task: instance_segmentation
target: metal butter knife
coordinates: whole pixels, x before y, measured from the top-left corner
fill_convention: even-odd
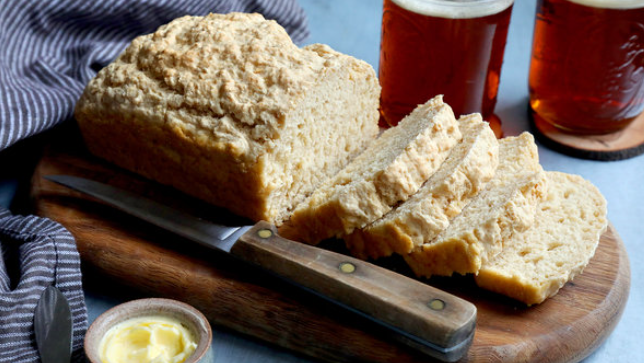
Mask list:
[[[36,306],[34,314],[34,327],[36,343],[41,359],[42,363],[69,363],[71,359],[72,329],[72,321],[71,310],[68,302],[64,295],[54,286],[49,286],[44,291]]]
[[[466,353],[472,343],[476,322],[476,309],[473,304],[450,294],[394,272],[354,258],[280,237],[275,226],[263,221],[252,226],[234,227],[220,226],[130,192],[109,185],[86,179],[62,175],[51,175],[44,178],[97,198],[121,210],[207,247],[227,252],[235,257],[262,268],[292,283],[374,322],[384,329],[395,339],[437,359],[450,362],[456,361]]]

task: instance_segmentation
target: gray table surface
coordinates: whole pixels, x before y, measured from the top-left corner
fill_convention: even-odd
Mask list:
[[[644,188],[640,185],[644,175],[644,156],[617,162],[602,162],[583,160],[568,157],[540,145],[539,154],[541,162],[545,169],[578,174],[589,180],[600,189],[608,201],[610,219],[624,241],[631,263],[631,291],[625,311],[619,324],[603,345],[583,362],[587,363],[608,362],[638,362],[644,355],[644,345],[640,341],[639,328],[644,326],[644,298],[642,290],[644,286],[644,265],[637,260],[644,257]],[[310,19],[311,36],[307,43],[325,43],[337,50],[367,61],[377,70],[382,2],[377,0],[299,0]],[[527,107],[527,78],[536,0],[517,0],[514,6],[502,72],[499,96],[496,112],[502,119],[505,135],[512,136],[528,130]],[[213,349],[215,362],[306,362],[310,359],[218,327],[214,327]],[[102,293],[91,287],[86,294],[90,322],[107,309],[127,299],[117,293]],[[0,179],[0,203],[7,205],[16,186],[16,181]]]

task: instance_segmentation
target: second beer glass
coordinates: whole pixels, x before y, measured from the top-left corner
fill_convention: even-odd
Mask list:
[[[418,105],[438,94],[444,94],[445,100],[453,109],[456,116],[479,111],[488,122],[493,116],[499,84],[500,74],[513,0],[384,0],[379,71],[379,76],[382,87],[381,104],[381,114],[388,125],[395,125]],[[500,136],[500,127],[495,132]]]
[[[534,121],[538,124],[544,122],[567,132],[575,134],[603,134],[615,132],[624,128],[644,111],[644,0],[538,0],[529,82],[530,104]]]

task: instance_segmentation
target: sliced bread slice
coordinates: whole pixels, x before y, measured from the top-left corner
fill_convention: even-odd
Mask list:
[[[482,265],[476,280],[480,287],[500,293],[521,301],[529,305],[541,303],[547,298],[555,295],[563,285],[582,272],[594,254],[600,237],[607,228],[607,202],[595,186],[581,177],[558,172],[547,172],[548,182],[547,198],[538,205],[534,226],[525,232],[513,235],[504,245],[502,253]]]
[[[286,237],[313,244],[325,239],[349,234],[356,228],[360,228],[381,217],[397,203],[408,199],[436,170],[446,158],[453,147],[462,137],[452,110],[449,106],[443,102],[442,96],[437,96],[424,104],[419,106],[396,126],[387,130],[362,153],[337,175],[324,184],[294,210],[289,224],[279,232]]]
[[[350,234],[344,237],[347,246],[353,255],[361,259],[386,257],[393,253],[408,254],[416,247],[435,238],[463,208],[492,178],[498,165],[498,141],[487,123],[482,120],[480,114],[462,116],[459,120],[459,127],[463,136],[462,140],[453,150],[435,174],[408,200],[398,206],[383,217],[361,229],[356,229]]]
[[[510,238],[516,231],[524,231],[533,224],[537,204],[545,196],[546,178],[538,161],[538,156],[533,136],[525,133],[517,137],[509,137],[499,141],[499,165],[493,179],[451,222],[436,238],[414,249],[405,259],[416,275],[421,276],[444,275],[477,273],[482,265],[500,252],[504,242]]]

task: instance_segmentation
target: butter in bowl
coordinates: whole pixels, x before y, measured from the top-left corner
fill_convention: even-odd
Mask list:
[[[135,300],[118,305],[99,316],[88,329],[85,339],[84,347],[87,357],[91,363],[146,363],[150,362],[185,363],[210,362],[212,334],[211,328],[205,316],[190,305],[172,299],[149,298]]]

